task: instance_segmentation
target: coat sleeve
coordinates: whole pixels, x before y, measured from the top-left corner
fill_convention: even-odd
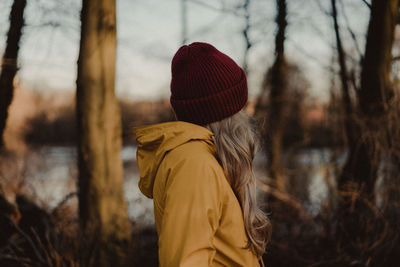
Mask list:
[[[180,266],[211,266],[216,251],[213,245],[213,237],[218,227],[221,214],[222,205],[221,196],[220,170],[216,168],[214,162],[209,163],[192,159],[186,159],[182,162],[171,169],[170,169],[165,188],[165,203],[161,229],[159,236],[159,261],[161,267]]]

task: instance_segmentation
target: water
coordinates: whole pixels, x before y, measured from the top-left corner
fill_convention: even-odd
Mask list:
[[[77,191],[76,184],[77,171],[76,162],[77,153],[75,147],[55,146],[51,146],[32,151],[24,158],[23,176],[26,177],[24,181],[28,192],[42,205],[47,205],[50,209],[56,207],[69,193]],[[330,149],[308,149],[297,153],[289,158],[285,158],[295,170],[293,175],[290,178],[295,187],[297,185],[306,190],[299,190],[304,196],[296,196],[300,199],[307,198],[307,207],[312,214],[317,213],[320,206],[329,196],[329,187],[334,185],[334,175],[329,167],[331,155]],[[138,187],[139,174],[136,162],[136,146],[125,146],[121,153],[124,169],[124,192],[128,207],[128,212],[131,220],[135,221],[141,224],[154,224],[152,200],[144,196],[140,191]],[[265,159],[260,153],[255,160],[256,175],[261,178],[265,177],[264,165]],[[76,206],[76,197],[74,200]]]

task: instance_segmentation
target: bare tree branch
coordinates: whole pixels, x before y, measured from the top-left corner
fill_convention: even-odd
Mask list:
[[[333,67],[322,62],[321,57],[319,57],[306,51],[306,50],[293,39],[288,36],[287,38],[286,36],[286,40],[291,43],[292,47],[296,49],[297,51],[313,61],[317,64],[324,70],[330,73],[330,72],[335,71],[333,72],[337,73],[333,68]]]
[[[331,12],[327,10],[324,8],[319,0],[315,0],[315,2],[319,8],[325,15],[330,16],[331,16]]]
[[[207,3],[197,0],[189,0],[190,3],[193,3],[217,12],[229,13],[234,15],[236,16],[243,17],[243,14],[238,13],[238,9],[233,9],[225,7],[225,6],[223,2],[221,2],[222,6],[223,7],[216,7]]]
[[[342,15],[346,23],[346,27],[354,43],[354,45],[359,56],[361,62],[363,55],[359,46],[357,38],[353,30],[351,29],[349,21],[347,14],[346,16],[345,8],[344,4],[342,0],[340,0],[340,3],[342,11]]]
[[[27,233],[24,232],[13,220],[6,216],[5,216],[9,221],[10,223],[22,237],[26,239],[26,240],[32,248],[35,255],[41,264],[42,263],[46,263],[41,254],[39,249],[38,248],[34,243]]]
[[[364,0],[362,0],[368,7],[369,8],[371,9],[371,5],[368,1]]]
[[[246,45],[243,62],[243,67],[245,72],[248,73],[248,53],[251,47],[252,47],[252,43],[249,36],[250,24],[250,19],[249,8],[250,0],[245,0],[243,5],[239,7],[239,8],[243,9],[245,13],[244,16],[245,22],[245,26],[242,32],[246,43]]]

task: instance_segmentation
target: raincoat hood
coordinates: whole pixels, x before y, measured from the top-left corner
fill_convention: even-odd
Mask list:
[[[210,148],[214,151],[213,133],[206,128],[195,124],[181,121],[175,121],[146,126],[138,127],[134,128],[137,144],[137,162],[139,169],[140,177],[139,184],[139,188],[143,194],[149,198],[153,198],[153,190],[155,177],[159,166],[167,153],[175,148],[192,140],[203,140],[210,145]]]

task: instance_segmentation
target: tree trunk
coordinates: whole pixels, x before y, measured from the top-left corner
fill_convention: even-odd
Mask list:
[[[337,50],[340,69],[340,77],[342,88],[342,102],[345,113],[344,115],[346,134],[348,144],[353,144],[356,138],[353,117],[354,117],[353,110],[352,102],[350,96],[348,73],[346,61],[346,56],[342,44],[337,16],[336,0],[331,0],[332,16],[334,26],[336,41]]]
[[[123,192],[123,170],[120,156],[121,148],[121,120],[119,107],[114,93],[116,46],[116,7],[115,0],[83,0],[81,19],[82,23],[80,49],[78,64],[77,91],[78,150],[79,186],[79,213],[82,230],[87,240],[85,249],[82,256],[83,266],[120,266],[125,257],[125,250],[130,237],[130,224]]]
[[[286,108],[286,98],[285,94],[286,90],[286,78],[287,66],[284,55],[284,50],[285,32],[287,24],[286,18],[287,12],[286,0],[276,0],[278,13],[276,20],[278,29],[275,39],[275,61],[272,67],[270,75],[271,88],[270,91],[270,110],[268,116],[268,126],[269,136],[266,143],[267,145],[268,169],[271,176],[275,181],[278,189],[282,191],[286,191],[286,184],[282,175],[280,162],[282,147],[282,139],[284,128],[284,116]]]
[[[18,69],[17,65],[17,61],[19,48],[19,44],[22,33],[22,29],[24,25],[24,19],[23,15],[26,4],[26,0],[14,0],[11,10],[10,17],[10,25],[7,37],[7,42],[5,52],[3,56],[0,77],[0,149],[4,148],[5,145],[4,140],[4,132],[8,115],[8,109],[12,101],[14,88],[13,85],[13,81]]]
[[[372,227],[368,224],[375,215],[371,208],[375,203],[375,197],[374,190],[382,155],[382,147],[379,143],[387,137],[386,129],[387,123],[386,119],[393,93],[390,80],[392,45],[394,37],[394,30],[397,17],[398,0],[373,0],[371,4],[371,15],[368,29],[365,55],[362,63],[361,88],[358,93],[360,123],[358,125],[361,135],[350,145],[348,158],[338,182],[338,187],[341,192],[339,199],[339,230],[345,241],[350,240],[349,244],[357,240],[364,242],[376,237]]]

